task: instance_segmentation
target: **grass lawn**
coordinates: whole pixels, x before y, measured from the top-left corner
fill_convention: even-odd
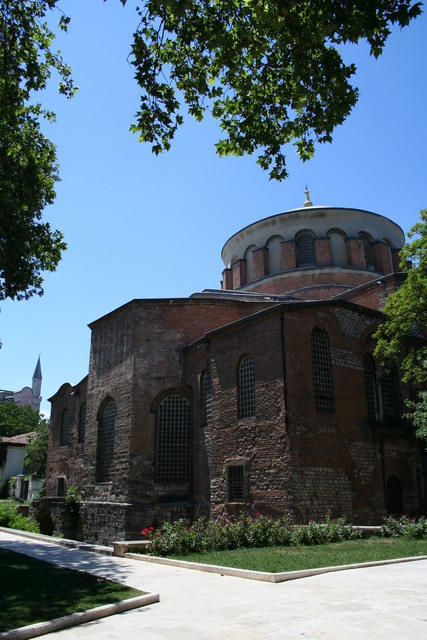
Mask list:
[[[352,540],[315,546],[279,547],[245,548],[231,550],[194,553],[183,556],[173,555],[168,557],[182,560],[276,573],[280,572],[373,561],[421,555],[427,555],[427,540],[414,540],[403,538],[373,538]]]
[[[26,625],[44,621],[140,595],[140,591],[84,573],[66,569],[16,553],[0,549],[0,632]]]

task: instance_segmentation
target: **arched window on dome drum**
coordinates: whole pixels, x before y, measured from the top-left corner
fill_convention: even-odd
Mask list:
[[[60,434],[60,446],[65,446],[69,444],[70,428],[71,418],[71,414],[68,409],[64,409],[62,416]]]
[[[212,379],[211,372],[208,370],[203,373],[201,382],[202,404],[202,410],[203,426],[211,426],[212,422],[213,414],[212,412],[213,408],[212,406],[213,400]]]
[[[189,481],[191,477],[191,430],[190,405],[187,399],[180,393],[170,393],[160,402],[156,414],[156,444],[155,467],[155,480],[160,483],[176,483]]]
[[[238,376],[239,404],[239,418],[245,418],[255,416],[255,361],[253,357],[249,356],[244,356],[239,363]]]
[[[315,328],[312,332],[311,340],[314,395],[316,410],[321,413],[332,413],[334,410],[334,397],[331,368],[330,351],[328,335],[323,329]]]
[[[374,269],[374,262],[371,239],[365,234],[360,234],[359,237],[363,241],[365,261],[368,269]]]
[[[86,411],[86,403],[83,403],[80,408],[79,416],[78,435],[78,441],[79,443],[83,443],[85,438],[85,433]]]
[[[106,482],[110,481],[113,459],[115,427],[115,421],[117,413],[116,403],[111,399],[104,407],[99,424],[98,435],[97,462],[97,482]]]
[[[367,406],[368,414],[368,418],[375,420],[377,418],[378,410],[377,388],[376,383],[375,364],[373,358],[370,354],[365,354],[364,359],[364,369],[365,387]]]
[[[315,253],[314,238],[308,234],[304,234],[299,236],[296,243],[297,247],[297,267],[311,266],[315,266]]]

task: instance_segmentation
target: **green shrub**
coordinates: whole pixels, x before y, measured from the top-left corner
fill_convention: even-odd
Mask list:
[[[142,530],[142,536],[152,542],[151,552],[157,555],[167,555],[174,554],[183,555],[193,552],[212,550],[217,551],[242,547],[262,547],[308,545],[321,544],[360,537],[360,533],[356,532],[344,519],[333,520],[328,517],[325,522],[320,524],[311,522],[307,525],[292,525],[288,517],[274,519],[258,513],[255,518],[244,515],[235,520],[221,520],[215,521],[201,518],[190,526],[188,522],[182,519],[172,523],[165,523],[157,530],[153,527],[149,527]]]
[[[81,491],[79,485],[70,485],[67,490],[65,502],[65,508],[67,512],[76,517],[79,514],[81,498]]]
[[[427,520],[424,516],[417,520],[404,516],[396,519],[390,516],[385,519],[383,524],[378,531],[377,535],[381,537],[404,537],[420,539],[427,539]]]
[[[9,500],[0,504],[0,526],[8,527],[10,528],[39,533],[40,530],[37,521],[30,517],[25,516],[19,513],[18,504],[11,500]]]

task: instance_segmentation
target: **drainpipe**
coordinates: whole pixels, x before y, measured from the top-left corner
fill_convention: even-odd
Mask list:
[[[289,430],[288,404],[287,403],[288,398],[287,395],[287,385],[286,376],[287,372],[286,353],[285,330],[285,321],[284,312],[281,312],[281,321],[280,325],[281,333],[281,343],[282,359],[283,381],[283,388],[285,411],[285,429],[287,434]]]

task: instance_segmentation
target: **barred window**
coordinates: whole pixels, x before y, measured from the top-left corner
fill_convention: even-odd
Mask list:
[[[311,341],[312,351],[313,383],[316,411],[323,413],[330,413],[334,411],[334,397],[332,379],[329,342],[327,333],[323,330],[315,328],[312,333]]]
[[[191,442],[190,405],[184,396],[178,393],[170,393],[161,401],[157,410],[156,421],[156,481],[163,483],[173,483],[189,481],[191,477]]]
[[[212,422],[213,413],[212,412],[213,408],[212,405],[213,401],[212,378],[210,371],[206,371],[202,376],[202,406],[203,426],[211,426]]]
[[[364,366],[365,388],[367,405],[368,415],[369,418],[376,419],[377,413],[377,392],[376,385],[375,364],[371,354],[366,354],[364,357]]]
[[[116,403],[112,400],[105,405],[99,424],[98,435],[97,466],[97,482],[106,482],[110,481],[111,471],[113,460],[114,445],[115,423],[117,412]]]
[[[305,234],[298,238],[297,243],[297,267],[307,266],[311,266],[315,265],[315,254],[314,239],[311,235]]]
[[[384,372],[381,378],[380,386],[381,388],[382,410],[384,420],[391,419],[396,419],[399,417],[398,404],[398,396],[395,381],[395,372]]]
[[[69,444],[70,429],[71,417],[71,413],[68,409],[64,409],[62,416],[60,434],[60,446],[65,446]]]
[[[64,497],[66,493],[66,489],[65,478],[63,477],[58,477],[57,480],[57,496],[60,497]]]
[[[239,418],[245,418],[255,416],[255,361],[253,357],[249,356],[244,356],[240,362],[239,367],[239,379],[238,383],[239,395]]]
[[[78,435],[78,441],[79,443],[83,443],[85,438],[85,433],[86,411],[86,403],[83,403],[80,408],[79,418]]]
[[[227,494],[228,502],[243,502],[245,498],[244,473],[244,464],[240,465],[232,465],[227,468]]]
[[[372,244],[370,238],[363,234],[359,234],[359,238],[363,239],[364,253],[366,265],[368,268],[372,268],[374,265],[373,253],[372,248]]]

